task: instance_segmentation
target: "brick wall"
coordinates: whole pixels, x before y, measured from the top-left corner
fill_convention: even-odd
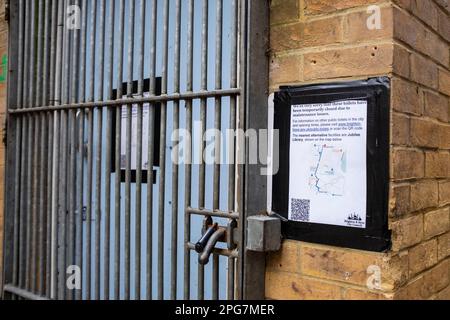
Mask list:
[[[266,296],[271,299],[450,299],[449,275],[450,271],[450,47],[450,0],[399,0],[391,1],[359,0],[271,0],[271,66],[270,83],[272,92],[283,84],[296,84],[355,79],[384,75],[392,77],[391,193],[389,217],[393,238],[393,247],[390,252],[379,254],[290,241],[286,241],[280,253],[269,255],[267,262],[267,281]],[[377,4],[381,10],[382,29],[371,30],[367,27],[368,5]],[[381,288],[372,290],[367,287],[369,266],[377,266],[381,271]]]
[[[3,246],[2,240],[3,238],[3,229],[4,195],[4,180],[5,158],[5,146],[3,142],[3,136],[5,124],[6,112],[6,81],[5,77],[8,70],[7,66],[8,52],[8,27],[5,18],[5,0],[0,0],[0,62],[1,66],[0,71],[0,280],[2,277],[2,268]]]

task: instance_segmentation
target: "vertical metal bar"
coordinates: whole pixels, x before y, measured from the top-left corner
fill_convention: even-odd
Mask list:
[[[33,220],[33,183],[32,179],[33,169],[33,152],[32,150],[34,145],[33,141],[34,135],[34,116],[29,116],[28,138],[27,139],[30,152],[28,155],[27,168],[27,176],[29,180],[27,184],[26,192],[27,228],[27,243],[26,288],[28,291],[32,291],[33,263],[33,254],[34,244],[32,241],[33,237],[34,227],[32,224]],[[29,45],[30,49],[29,58],[28,81],[28,108],[34,107],[34,90],[35,64],[34,60],[35,48],[35,20],[36,6],[34,0],[31,4],[30,13],[31,20],[30,24]]]
[[[176,160],[172,166],[172,222],[171,257],[171,299],[176,301],[177,295],[177,282],[178,260],[178,219],[179,167],[179,152],[178,147],[172,150],[176,156]],[[174,51],[175,55],[174,60],[174,91],[179,94],[180,90],[180,64],[181,32],[181,0],[177,0],[176,5],[175,38],[174,40],[175,44]],[[180,111],[179,113],[180,102],[177,100],[173,102],[173,133],[174,141],[179,141]]]
[[[36,116],[35,139],[35,160],[33,188],[34,196],[34,230],[33,237],[34,241],[33,262],[33,273],[35,277],[32,286],[35,293],[41,292],[41,286],[44,275],[41,261],[43,261],[43,236],[43,212],[41,206],[42,200],[41,193],[44,186],[42,178],[44,174],[43,170],[45,158],[44,147],[45,137],[43,133],[44,120],[41,114]],[[35,105],[38,106],[42,103],[43,67],[43,51],[44,29],[44,0],[38,0],[37,38],[36,67],[37,71],[36,78],[36,84]]]
[[[121,220],[120,222],[121,214],[121,133],[122,109],[118,107],[116,114],[116,140],[115,144],[116,148],[115,153],[115,170],[116,174],[115,181],[115,275],[114,279],[115,287],[115,300],[120,299],[120,251],[121,229]],[[118,64],[117,69],[118,73],[117,86],[117,99],[121,99],[123,94],[122,90],[123,72],[123,64],[124,30],[125,8],[125,0],[120,0],[119,17],[120,17],[119,26],[119,42],[118,46],[119,50]]]
[[[39,115],[33,115],[32,118],[33,124],[32,143],[31,147],[32,153],[32,170],[31,172],[32,176],[30,176],[32,182],[31,199],[31,224],[32,228],[31,233],[31,258],[30,291],[34,293],[36,292],[37,284],[37,277],[38,273],[37,266],[37,253],[39,244],[38,243],[38,230],[39,226],[38,215],[38,200],[37,196],[38,188],[38,184],[39,176],[38,178],[39,166],[39,149],[37,145],[39,141]]]
[[[232,0],[231,4],[232,24],[231,37],[232,41],[231,46],[231,65],[230,88],[237,88],[237,65],[238,31],[239,11],[237,1],[239,0]],[[235,165],[235,151],[236,145],[234,135],[230,142],[229,149],[229,155],[228,159],[230,163],[228,167],[228,211],[235,211],[235,172],[236,174]],[[227,300],[234,300],[235,284],[235,258],[228,258],[228,283]],[[230,99],[230,114],[229,127],[230,131],[235,132],[236,126],[236,116],[237,98],[233,95]]]
[[[239,47],[239,86],[243,93],[239,96],[237,116],[237,128],[239,129],[237,137],[237,145],[244,147],[243,150],[239,150],[238,158],[241,158],[245,156],[245,138],[239,133],[245,130],[245,111],[246,77],[247,56],[246,52],[247,48],[247,13],[248,1],[239,1],[239,34],[240,38]],[[237,279],[238,283],[237,298],[238,300],[243,298],[243,289],[244,283],[243,279],[244,255],[243,244],[245,231],[244,212],[244,178],[245,172],[243,163],[238,163],[237,168],[236,183],[237,187],[236,200],[236,210],[241,213],[241,218],[238,226],[239,244],[239,255],[237,261],[237,267],[238,273],[242,275]]]
[[[42,79],[43,83],[42,86],[41,105],[49,105],[49,91],[50,69],[50,59],[51,29],[52,21],[51,12],[51,0],[44,0],[44,16],[45,20],[44,24],[43,55],[43,75]]]
[[[45,287],[48,275],[47,262],[50,258],[47,251],[49,239],[48,234],[49,227],[48,210],[49,203],[47,195],[48,189],[47,176],[50,168],[48,164],[49,162],[49,146],[48,141],[49,117],[49,113],[43,113],[41,117],[42,129],[42,135],[41,146],[42,144],[41,159],[40,186],[39,187],[40,193],[39,197],[40,201],[40,225],[41,225],[39,242],[40,246],[38,255],[40,264],[39,265],[40,273],[38,289],[39,295],[43,296],[46,294]],[[48,105],[49,66],[50,30],[51,19],[50,14],[50,0],[44,0],[41,4],[44,8],[43,45],[43,59],[42,92],[39,103],[43,105]]]
[[[184,241],[185,245],[184,254],[184,300],[190,300],[191,296],[190,291],[191,276],[190,265],[190,250],[186,245],[191,239],[191,214],[186,212],[185,214],[184,233]],[[187,92],[193,92],[193,54],[194,20],[194,0],[189,0],[188,6],[189,10],[188,14],[189,18],[188,23],[188,31],[187,60],[188,64],[187,69]],[[185,210],[191,206],[192,186],[192,139],[187,139],[185,147],[186,148],[185,163],[185,202],[184,206]],[[192,100],[188,100],[186,103],[186,129],[189,137],[192,137]]]
[[[32,170],[31,172],[32,176],[30,176],[32,180],[31,201],[31,223],[32,227],[31,238],[32,243],[31,258],[31,270],[30,279],[31,283],[30,287],[30,291],[34,293],[36,292],[37,284],[37,277],[38,273],[37,266],[38,236],[39,221],[38,220],[38,199],[37,195],[38,191],[38,184],[39,176],[38,178],[39,166],[39,147],[38,149],[40,127],[39,122],[39,115],[33,115],[32,118],[33,123],[32,142],[31,148],[32,152]]]
[[[83,217],[84,203],[84,199],[83,195],[84,191],[84,163],[85,121],[85,112],[83,109],[79,109],[77,114],[78,132],[78,161],[77,168],[76,197],[78,220],[77,218],[76,239],[76,250],[75,257],[76,263],[83,271],[83,228],[84,222]],[[86,55],[87,33],[87,22],[88,16],[87,9],[87,1],[83,0],[81,4],[81,13],[82,15],[80,37],[80,66],[79,81],[80,85],[79,90],[79,101],[86,102]],[[83,291],[83,282],[86,273],[82,272],[81,279],[81,288],[76,293],[76,300],[81,300]]]
[[[228,287],[227,288],[227,300],[234,300],[235,286],[235,259],[233,258],[228,258],[228,264],[227,283]]]
[[[59,287],[58,298],[63,301],[67,296],[65,277],[67,265],[68,225],[67,217],[68,203],[69,198],[68,193],[68,154],[69,150],[68,133],[69,120],[67,111],[61,110],[61,125],[60,123],[61,137],[60,172],[59,189],[60,195],[59,200],[59,234],[59,248],[60,252],[59,259]],[[62,104],[66,104],[69,102],[70,78],[70,32],[66,21],[65,20],[65,13],[69,4],[69,0],[65,0],[63,9],[64,13],[63,28],[64,32],[63,39],[63,53],[62,62],[63,66],[62,81]]]
[[[220,164],[221,160],[221,136],[220,132],[221,126],[222,104],[221,97],[215,97],[215,141],[214,154],[215,152],[214,169],[213,206],[215,210],[220,210],[220,170],[221,168]],[[217,0],[216,9],[216,54],[215,63],[216,67],[215,74],[215,89],[222,89],[222,58],[223,48],[222,44],[223,30],[223,0]],[[218,300],[219,292],[219,257],[213,253],[213,293],[212,291],[213,300]]]
[[[85,130],[85,113],[83,109],[80,109],[76,116],[78,128],[78,157],[76,183],[76,206],[77,210],[76,233],[76,248],[75,257],[76,265],[83,271],[83,229],[84,219],[83,215],[84,205],[83,199],[84,175],[84,146],[85,136],[84,138]],[[81,287],[77,290],[75,298],[77,300],[82,300],[83,286],[84,272],[82,272],[80,281]],[[80,82],[84,87],[85,83]]]
[[[126,126],[126,169],[125,202],[125,300],[130,300],[131,256],[131,177],[132,145],[132,113],[133,105],[126,105],[126,115],[127,119]],[[134,54],[135,20],[135,0],[130,0],[129,5],[129,22],[128,65],[128,75],[127,94],[128,98],[131,98],[133,94],[133,72]]]
[[[48,184],[48,192],[47,196],[49,205],[49,209],[47,215],[48,224],[47,237],[47,269],[46,296],[49,298],[53,297],[54,281],[54,274],[55,270],[53,253],[55,236],[54,231],[53,217],[55,208],[53,199],[54,195],[53,189],[54,157],[54,131],[55,113],[51,112],[49,114],[49,167],[47,180]],[[50,58],[49,95],[49,104],[54,105],[55,101],[56,56],[56,52],[58,35],[58,5],[57,1],[52,1],[51,8],[51,23]]]
[[[4,291],[5,284],[15,284],[17,280],[18,236],[18,227],[19,213],[17,203],[19,199],[17,196],[20,191],[16,186],[19,182],[16,173],[20,168],[20,154],[16,157],[18,148],[20,151],[20,125],[21,119],[13,117],[7,113],[8,132],[6,144],[8,146],[6,152],[5,162],[8,174],[5,178],[5,185],[7,186],[4,193],[5,197],[5,208],[3,234],[4,254],[0,259],[3,273],[0,274],[0,299],[4,299],[9,298],[9,294]],[[18,63],[18,44],[17,39],[11,39],[7,45],[10,58],[8,66],[10,70],[14,70],[14,74],[8,74],[8,82],[13,85],[8,86],[7,93],[8,109],[18,109],[18,99],[17,90],[18,81],[17,72],[19,68]],[[10,4],[10,17],[9,32],[19,36],[19,29],[23,30],[19,25],[19,0]],[[17,299],[13,295],[11,299]]]
[[[12,281],[13,285],[18,286],[19,282],[20,263],[19,259],[20,255],[20,228],[19,230],[20,222],[20,201],[21,187],[20,174],[21,170],[20,166],[21,160],[21,150],[18,143],[21,141],[21,130],[22,118],[17,119],[16,137],[18,144],[15,149],[15,162],[14,181],[16,182],[14,185],[14,239]],[[23,100],[23,66],[24,54],[23,50],[24,34],[24,0],[20,0],[18,4],[18,12],[19,18],[18,33],[19,31],[18,39],[17,80],[17,104],[16,108],[22,108]]]
[[[154,160],[154,144],[155,138],[154,134],[155,120],[155,104],[149,104],[149,121],[148,126],[149,130],[148,145],[148,176],[147,199],[147,239],[146,262],[147,266],[146,275],[146,299],[151,300],[153,296],[152,292],[153,288],[153,283],[152,279],[153,271],[153,188],[154,172],[153,168]],[[155,96],[156,76],[156,57],[157,35],[157,0],[152,0],[151,15],[150,20],[152,24],[151,29],[152,31],[150,51],[150,95]]]
[[[68,172],[68,219],[68,236],[67,259],[67,265],[76,265],[76,260],[75,256],[76,248],[76,212],[77,208],[76,201],[76,181],[78,172],[76,170],[76,158],[77,136],[76,132],[77,126],[76,111],[71,109],[68,113],[69,147],[70,153]],[[66,84],[70,87],[70,95],[66,100],[75,103],[78,101],[78,83],[79,53],[78,49],[79,41],[79,31],[75,29],[70,31],[72,38],[72,55],[70,58],[72,63],[71,78],[70,83]],[[71,300],[75,298],[75,291],[67,289],[67,299]],[[78,0],[74,4],[78,6],[80,5]]]
[[[77,139],[76,130],[76,121],[75,110],[70,110],[68,113],[68,141],[69,157],[67,186],[68,202],[68,224],[67,228],[68,230],[67,253],[66,268],[69,266],[75,265],[75,256],[74,258],[75,250],[75,213],[76,209],[75,202],[75,196],[76,170],[76,137]],[[67,288],[66,299],[71,300],[75,299],[74,291]]]
[[[160,148],[160,174],[159,197],[158,237],[158,300],[164,300],[164,221],[165,207],[166,167],[166,156],[167,112],[167,102],[163,102],[161,105],[161,125]],[[164,0],[164,11],[162,57],[163,58],[162,73],[162,82],[161,91],[162,95],[167,94],[168,74],[168,57],[169,35],[169,0]]]
[[[246,33],[248,38],[247,41],[248,47],[245,51],[246,55],[245,76],[246,77],[244,90],[245,104],[245,130],[252,129],[256,131],[267,128],[267,124],[268,110],[267,106],[268,68],[269,63],[267,58],[269,25],[269,9],[266,2],[262,1],[248,1],[247,28]],[[242,227],[242,237],[244,237],[246,226],[247,217],[257,214],[266,209],[265,203],[267,194],[266,183],[266,177],[260,175],[261,165],[253,165],[247,164],[245,170],[245,207],[243,208]],[[243,290],[243,299],[250,299],[255,300],[264,299],[265,265],[265,254],[245,251],[243,277],[244,277]],[[246,147],[246,157],[248,160],[249,155],[249,151]]]
[[[44,26],[45,25],[44,18],[44,0],[38,0],[38,18],[36,23],[38,24],[37,39],[37,51],[36,55],[37,59],[36,64],[37,71],[36,78],[36,84],[35,105],[38,106],[41,104],[43,95],[43,54]]]
[[[52,224],[51,239],[51,292],[51,299],[57,299],[57,260],[58,250],[57,246],[58,238],[57,225],[58,221],[57,217],[58,207],[58,189],[59,163],[58,159],[59,151],[59,135],[60,131],[59,124],[59,113],[57,110],[54,114],[53,135],[53,157],[52,164],[53,162],[52,175],[52,213],[51,220],[52,218],[51,226]]]
[[[101,197],[102,189],[101,185],[102,173],[102,156],[103,112],[103,108],[97,108],[97,143],[96,156],[95,199],[95,227],[96,225],[95,238],[95,299],[100,301],[101,269]],[[105,5],[105,0],[100,0],[100,10],[99,14],[100,18],[100,31],[99,48],[97,69],[100,75],[98,81],[98,98],[104,101],[104,81],[105,77],[104,72],[105,37],[105,18],[106,14]]]
[[[27,269],[28,271],[27,258],[27,240],[26,235],[28,228],[26,221],[27,212],[26,201],[26,192],[28,180],[26,173],[27,160],[29,151],[27,147],[28,123],[28,117],[26,116],[22,118],[22,135],[21,133],[22,141],[22,152],[20,177],[21,181],[20,208],[20,227],[19,231],[20,235],[19,264],[19,285],[22,289],[26,287]],[[22,102],[20,108],[24,108],[28,107],[28,100],[26,96],[27,92],[28,84],[29,56],[30,38],[30,31],[31,19],[30,12],[31,4],[28,2],[24,2],[23,5],[25,13],[24,22],[24,36],[23,59],[23,68],[22,72],[23,76],[23,83]]]
[[[53,161],[52,200],[52,256],[51,271],[52,283],[51,298],[55,300],[58,296],[58,266],[57,262],[58,256],[58,245],[59,241],[58,228],[59,198],[59,193],[58,191],[60,167],[59,159],[60,149],[60,111],[55,111],[54,116],[54,124]],[[62,50],[64,26],[63,22],[64,18],[64,5],[63,1],[58,1],[57,18],[57,34],[55,66],[54,89],[54,104],[57,105],[61,104],[61,90],[62,68]]]
[[[37,115],[36,139],[40,139],[36,144],[36,156],[38,164],[35,172],[36,174],[34,183],[35,191],[35,220],[36,226],[35,237],[36,245],[34,261],[34,272],[37,278],[34,284],[34,292],[42,295],[44,279],[44,199],[45,187],[44,180],[46,159],[45,144],[46,139],[45,134],[45,114]],[[44,29],[45,25],[44,16],[44,0],[39,0],[38,18],[37,61],[37,81],[36,100],[35,104],[38,106],[42,103],[44,75],[43,69],[44,51]]]
[[[52,112],[47,114],[48,132],[48,142],[47,140],[48,147],[47,180],[46,179],[47,187],[47,191],[46,226],[47,227],[46,232],[46,272],[45,295],[47,298],[51,298],[51,286],[52,276],[51,272],[52,254],[52,189],[53,169],[53,143],[54,139],[53,130],[53,116]]]
[[[110,295],[110,250],[111,246],[110,243],[111,239],[110,235],[111,227],[111,179],[112,151],[111,147],[112,135],[112,108],[107,108],[107,119],[106,140],[107,144],[106,149],[105,180],[105,241],[104,248],[105,246],[104,257],[104,299],[109,301]],[[113,100],[114,52],[114,33],[115,11],[115,1],[109,1],[109,17],[108,50],[109,54],[108,71],[108,86],[107,91],[109,100]]]
[[[143,132],[143,105],[139,104],[137,112],[137,135],[136,174],[136,202],[135,233],[135,299],[140,301],[141,291],[141,226],[142,204],[142,154]],[[145,43],[145,1],[141,0],[139,9],[140,15],[139,24],[140,22],[139,49],[139,56],[138,69],[139,73],[138,88],[138,96],[143,96],[144,76],[144,65]]]
[[[207,113],[207,99],[202,98],[200,105],[200,119],[201,123],[200,142],[201,149],[200,153],[199,184],[199,208],[205,208],[205,185],[206,171],[204,156],[206,144],[205,145],[204,135],[206,131]],[[208,38],[209,28],[209,5],[208,0],[203,0],[202,11],[202,27],[201,70],[201,90],[208,90],[208,44],[209,36]],[[204,266],[200,264],[198,266],[198,300],[204,300]]]
[[[87,244],[86,257],[87,273],[86,275],[87,279],[86,284],[87,296],[87,300],[91,300],[92,290],[92,286],[91,288],[93,278],[92,273],[92,228],[93,190],[93,177],[94,151],[93,147],[94,141],[94,110],[88,110],[88,174],[87,178],[88,182],[87,189],[88,200],[87,207]],[[95,81],[96,67],[95,63],[96,59],[96,36],[97,32],[96,27],[97,17],[97,2],[93,1],[91,4],[91,18],[90,41],[90,51],[91,55],[90,60],[90,77],[89,84],[88,101],[91,102],[95,100]]]
[[[218,300],[219,296],[219,255],[215,254],[213,256],[213,262],[212,281],[212,300]]]
[[[20,236],[19,261],[19,284],[20,288],[25,288],[26,282],[26,272],[27,268],[26,263],[26,255],[27,251],[26,234],[27,227],[26,226],[26,185],[27,181],[26,170],[26,162],[27,154],[29,151],[27,147],[27,140],[26,142],[28,127],[28,117],[23,117],[22,120],[21,144],[22,148],[21,162],[20,183],[21,187],[20,202],[20,225],[19,232]]]
[[[29,103],[28,107],[33,107],[35,103],[35,78],[36,74],[35,71],[35,66],[36,58],[35,60],[36,46],[36,42],[37,38],[36,31],[36,2],[32,0],[31,5],[30,38],[30,42],[29,71],[29,80],[30,82],[28,88],[28,97]]]

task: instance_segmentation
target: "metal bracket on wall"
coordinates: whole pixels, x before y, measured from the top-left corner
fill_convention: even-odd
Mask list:
[[[281,219],[274,216],[269,216],[260,215],[256,216],[252,216],[247,219],[248,224],[247,245],[247,250],[257,252],[262,252],[262,253],[279,251],[281,247]]]

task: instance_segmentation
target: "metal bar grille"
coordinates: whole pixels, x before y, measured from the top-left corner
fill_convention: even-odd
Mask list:
[[[241,253],[243,228],[242,179],[236,175],[242,172],[242,165],[236,165],[238,138],[224,139],[219,132],[244,128],[244,81],[240,64],[244,61],[247,0],[200,0],[13,0],[11,28],[17,31],[18,37],[11,37],[10,51],[18,53],[13,63],[9,97],[8,184],[11,189],[7,193],[7,218],[10,223],[5,282],[4,292],[13,296],[29,299],[221,299],[241,298]],[[235,242],[220,244],[213,250],[211,264],[204,266],[198,263],[194,244],[206,222],[212,219],[235,235]],[[210,140],[203,137],[214,130]],[[212,164],[205,159],[212,154]],[[231,161],[222,164],[224,158]]]

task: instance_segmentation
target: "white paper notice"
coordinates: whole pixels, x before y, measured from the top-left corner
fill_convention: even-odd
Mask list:
[[[148,148],[149,126],[148,128],[150,110],[148,102],[147,104],[143,104],[143,126],[142,149],[142,170],[148,170],[149,166],[148,155]],[[132,107],[132,125],[131,148],[131,170],[137,170],[137,144],[138,140],[137,137],[137,133],[138,105],[134,104]],[[121,169],[126,170],[127,161],[126,160],[127,134],[126,130],[127,126],[127,107],[122,105],[121,112],[121,120],[122,131],[121,140]],[[149,93],[144,93],[144,97],[150,97]]]
[[[341,101],[333,103],[296,105],[292,106],[291,127],[290,158],[289,219],[293,221],[332,225],[359,228],[366,228],[366,215],[367,177],[366,170],[367,158],[366,153],[367,131],[367,101]]]

